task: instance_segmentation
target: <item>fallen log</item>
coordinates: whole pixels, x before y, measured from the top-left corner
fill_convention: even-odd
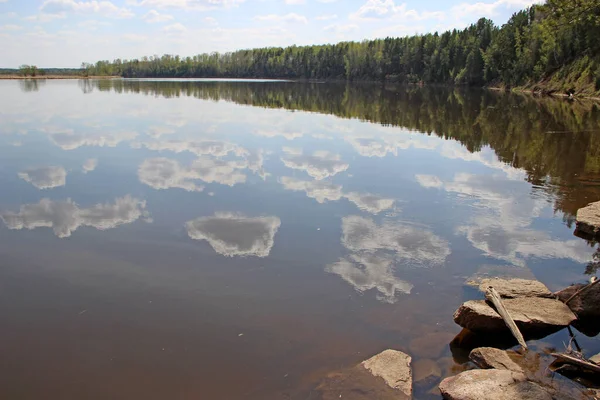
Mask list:
[[[486,292],[486,299],[490,300],[494,305],[495,309],[502,318],[509,329],[518,342],[524,350],[529,350],[523,336],[520,331],[510,314],[507,310],[502,301],[500,296],[494,288],[490,286]]]
[[[551,353],[552,357],[561,362],[600,374],[600,366],[592,363],[588,361],[568,354],[558,353]]]

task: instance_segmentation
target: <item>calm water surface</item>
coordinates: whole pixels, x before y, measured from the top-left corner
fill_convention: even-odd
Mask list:
[[[481,295],[464,283],[475,275],[535,276],[554,290],[588,278],[595,245],[573,235],[576,209],[600,198],[600,109],[596,106],[477,91],[279,82],[67,81],[0,81],[0,397],[8,399],[293,399],[319,398],[314,388],[325,374],[354,364],[388,347],[406,351],[416,360],[433,359],[446,375],[461,368],[447,344],[459,331],[451,316],[461,302]],[[567,334],[561,332],[532,345],[536,347],[561,346]],[[600,341],[580,335],[581,343],[592,355],[600,351]],[[432,398],[430,387],[417,388],[417,398]]]

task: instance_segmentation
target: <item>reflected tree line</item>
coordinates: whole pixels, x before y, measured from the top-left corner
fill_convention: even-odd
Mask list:
[[[418,87],[390,85],[348,84],[203,82],[177,81],[161,82],[157,81],[100,80],[96,81],[82,81],[82,91],[87,92],[93,90],[134,93],[171,98],[185,96],[214,101],[225,100],[241,104],[261,107],[315,112],[405,128],[448,139],[459,140],[470,152],[477,152],[487,145],[493,149],[501,161],[527,172],[528,180],[536,190],[543,190],[555,195],[555,208],[565,212],[566,223],[571,224],[578,209],[590,202],[600,200],[600,109],[596,103],[565,101],[482,90],[468,90],[444,87]]]

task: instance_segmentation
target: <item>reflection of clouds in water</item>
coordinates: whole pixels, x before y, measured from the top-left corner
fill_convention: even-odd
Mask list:
[[[392,268],[393,259],[371,254],[352,254],[346,258],[341,258],[338,262],[331,264],[326,267],[327,272],[339,275],[343,279],[354,287],[357,291],[362,292],[376,288],[378,292],[377,299],[384,302],[393,303],[396,301],[396,294],[401,293],[410,294],[413,285],[394,276]]]
[[[335,175],[348,169],[349,165],[341,160],[341,156],[325,151],[317,151],[310,155],[306,155],[295,149],[284,148],[285,155],[281,159],[285,166],[289,168],[305,171],[309,175],[317,180],[321,180],[331,176]]]
[[[164,135],[171,135],[175,133],[176,132],[174,128],[162,126],[151,126],[146,133],[149,136],[155,139],[157,139]]]
[[[246,151],[233,143],[217,140],[159,140],[155,141],[145,141],[137,143],[133,143],[132,147],[137,148],[144,147],[150,150],[157,151],[171,151],[175,153],[189,152],[197,156],[208,155],[219,157],[223,157],[232,152],[238,154],[245,152]]]
[[[228,161],[206,157],[202,157],[195,160],[188,166],[183,166],[176,161],[165,158],[156,158],[145,160],[139,167],[138,174],[140,181],[156,189],[181,188],[188,191],[202,191],[204,187],[195,183],[194,180],[199,180],[209,183],[218,183],[224,185],[232,186],[246,181],[246,175],[241,171],[248,168],[248,163],[244,160],[232,160]]]
[[[96,159],[87,159],[84,163],[82,167],[84,173],[92,172],[93,171],[97,168],[98,162],[98,160]]]
[[[348,142],[361,156],[370,157],[384,157],[388,154],[398,155],[398,150],[406,150],[410,148],[425,149],[433,150],[439,145],[439,139],[431,138],[417,134],[406,135],[408,133],[394,129],[381,127],[377,135],[372,135],[358,136],[350,135],[344,136],[344,140]]]
[[[51,133],[50,136],[51,141],[64,150],[73,150],[83,146],[116,147],[119,143],[135,139],[137,136],[137,132],[126,131],[115,133],[94,133],[86,134],[76,133],[71,130],[61,132]]]
[[[225,256],[246,256],[267,257],[273,247],[275,235],[281,224],[280,218],[274,216],[258,217],[247,217],[242,215],[230,213],[217,213],[213,216],[199,218],[185,223],[189,237],[196,240],[206,240],[216,252]]]
[[[7,227],[12,230],[31,229],[42,227],[51,227],[59,238],[68,237],[81,226],[89,226],[101,230],[111,229],[123,224],[131,223],[143,216],[147,216],[145,209],[146,203],[129,195],[124,197],[116,199],[114,204],[98,204],[89,208],[81,208],[71,200],[61,201],[55,201],[48,199],[43,199],[37,204],[22,205],[18,213],[6,212],[0,213],[0,217]]]
[[[539,217],[548,203],[544,197],[534,197],[528,193],[521,194],[524,183],[513,180],[511,174],[504,175],[477,175],[461,173],[456,174],[453,181],[444,182],[437,177],[428,175],[417,175],[417,180],[423,187],[438,188],[463,196],[467,196],[477,204],[475,215],[469,220],[469,224],[458,227],[457,232],[464,234],[474,247],[480,250],[487,256],[506,261],[518,266],[524,266],[528,258],[564,258],[583,263],[591,260],[591,251],[584,241],[578,239],[563,241],[551,238],[548,233],[530,228],[534,218]]]
[[[380,293],[377,298],[382,301],[392,303],[396,301],[396,293],[404,293],[409,294],[412,288],[411,284],[398,278],[394,274],[393,264],[428,266],[442,265],[451,252],[448,242],[434,234],[426,228],[386,221],[379,225],[371,219],[358,216],[347,216],[342,219],[342,243],[351,253],[347,258],[342,258],[336,263],[327,266],[326,271],[339,275],[356,289],[361,292],[375,288]]]
[[[256,131],[255,129],[254,134],[261,137],[271,138],[278,137],[283,137],[288,140],[292,140],[303,137],[303,134],[299,132],[286,130],[271,130],[261,129]]]
[[[141,182],[157,190],[173,188],[180,188],[189,191],[202,191],[205,187],[194,182],[195,179],[200,179],[196,173],[189,167],[183,167],[177,161],[164,158],[154,158],[145,160],[140,166],[138,170],[138,176]]]
[[[371,219],[358,216],[347,216],[342,219],[342,244],[349,250],[353,252],[364,252],[373,253],[379,251],[390,251],[396,259],[400,259],[404,262],[426,266],[442,264],[451,252],[448,242],[434,234],[426,228],[385,221],[379,226]]]
[[[51,166],[47,167],[33,168],[18,173],[18,177],[31,184],[39,189],[47,189],[64,186],[66,182],[67,171],[62,167],[56,166]]]
[[[452,159],[460,159],[466,161],[474,161],[493,169],[499,170],[505,173],[510,179],[517,180],[522,180],[526,178],[527,174],[524,170],[515,168],[499,160],[497,156],[492,149],[487,148],[481,151],[472,153],[458,142],[444,142],[441,148],[440,154],[444,157]]]
[[[384,198],[383,197],[367,193],[360,193],[356,192],[344,193],[341,185],[336,185],[328,182],[318,181],[304,181],[289,177],[283,177],[279,180],[285,189],[295,191],[304,191],[308,197],[315,199],[318,203],[323,203],[327,201],[336,201],[345,198],[352,202],[360,209],[371,213],[376,214],[384,210],[392,208],[394,204],[394,199]]]

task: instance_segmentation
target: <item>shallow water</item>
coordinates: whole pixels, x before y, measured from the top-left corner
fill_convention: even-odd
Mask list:
[[[200,399],[310,399],[320,378],[331,371],[350,366],[388,347],[406,351],[416,360],[433,359],[446,375],[461,369],[447,344],[460,330],[452,321],[452,313],[465,300],[482,296],[464,283],[475,274],[533,276],[554,289],[588,279],[595,245],[573,235],[576,209],[600,198],[600,109],[594,105],[487,92],[429,88],[275,82],[105,80],[97,81],[0,81],[0,322],[0,397],[26,399]],[[565,331],[533,344],[541,348],[563,346]],[[579,335],[582,346],[593,355],[600,350],[600,341]],[[417,397],[427,398],[429,388],[418,388]]]

